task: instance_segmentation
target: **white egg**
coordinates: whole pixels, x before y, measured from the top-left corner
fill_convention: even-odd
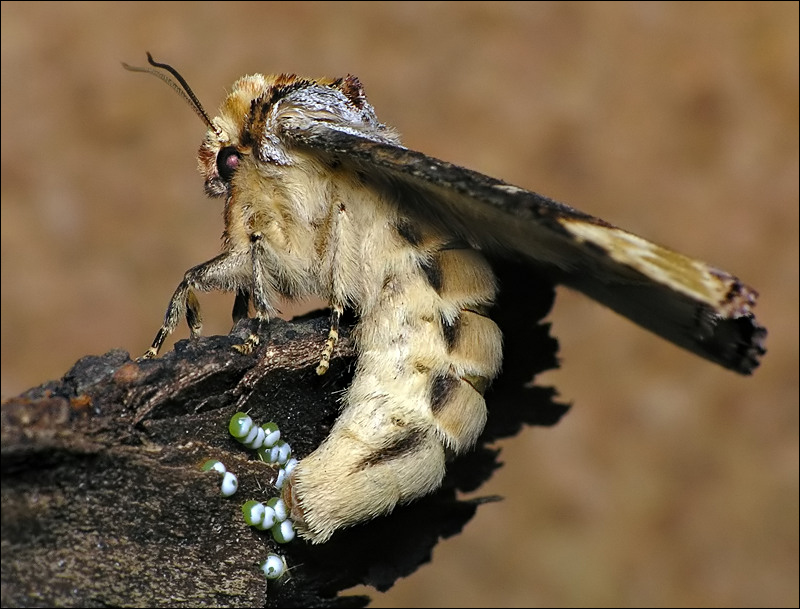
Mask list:
[[[261,565],[261,570],[268,579],[276,579],[282,576],[287,571],[287,566],[284,558],[275,554],[269,554],[266,559]]]
[[[271,530],[274,540],[281,544],[290,542],[295,536],[295,532],[293,527],[293,523],[289,520],[284,520],[274,525]]]
[[[236,476],[230,472],[226,472],[223,476],[221,487],[222,495],[227,497],[233,495],[238,488],[238,480]]]

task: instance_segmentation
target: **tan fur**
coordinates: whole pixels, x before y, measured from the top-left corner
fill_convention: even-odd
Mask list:
[[[490,306],[497,289],[489,266],[477,251],[460,249],[438,251],[448,238],[428,228],[424,243],[412,244],[398,233],[397,225],[401,220],[394,204],[379,191],[364,185],[355,173],[300,150],[288,150],[289,164],[278,166],[262,163],[243,146],[226,205],[225,249],[249,252],[254,232],[261,234],[267,278],[267,297],[271,302],[280,295],[320,297],[333,305],[352,306],[360,317],[357,334],[359,356],[355,377],[343,401],[343,410],[326,441],[295,468],[285,492],[299,533],[314,542],[326,541],[335,530],[393,510],[395,504],[410,501],[438,487],[444,474],[445,447],[461,452],[473,444],[486,422],[485,403],[480,393],[458,375],[471,374],[491,379],[499,371],[501,336],[490,319],[462,309],[469,306]],[[216,155],[223,146],[241,147],[243,135],[257,141],[261,133],[244,134],[244,118],[250,113],[252,99],[272,96],[275,88],[295,81],[290,78],[253,76],[239,79],[214,122],[221,134],[210,131],[199,154],[201,170],[208,176],[216,172]],[[431,386],[437,375],[454,375],[459,386],[435,415],[431,407]],[[441,272],[440,290],[431,285],[422,267],[433,259]],[[450,348],[443,335],[442,320],[457,320],[458,338]]]
[[[453,249],[437,252],[436,257],[442,270],[443,280],[440,292],[442,297],[461,306],[468,306],[480,300],[487,301],[494,300],[497,289],[491,269],[483,256],[477,251],[470,249]]]

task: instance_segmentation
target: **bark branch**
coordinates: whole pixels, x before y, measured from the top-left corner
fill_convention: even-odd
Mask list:
[[[2,606],[190,606],[347,607],[366,606],[368,597],[336,596],[341,590],[363,583],[384,590],[428,560],[437,540],[458,533],[485,499],[462,500],[459,494],[476,490],[500,464],[491,442],[517,433],[523,424],[554,424],[567,408],[552,401],[556,391],[529,385],[534,374],[555,366],[556,341],[548,336],[549,326],[538,323],[549,309],[554,291],[549,283],[514,285],[510,268],[497,320],[506,335],[504,373],[486,396],[491,416],[476,449],[452,462],[442,489],[410,505],[399,507],[389,516],[337,533],[330,542],[315,547],[298,540],[282,546],[244,524],[239,506],[247,499],[263,500],[278,493],[270,487],[277,470],[257,460],[227,433],[228,420],[237,409],[249,412],[257,422],[276,421],[299,458],[313,450],[326,435],[338,411],[337,398],[350,381],[355,354],[346,323],[328,373],[321,378],[314,373],[327,329],[327,314],[290,322],[272,321],[256,353],[247,357],[232,350],[255,327],[250,319],[240,323],[230,335],[178,342],[174,351],[154,360],[135,362],[122,350],[82,358],[61,380],[47,383],[2,404]],[[240,490],[231,498],[221,498],[217,475],[199,471],[199,464],[216,457],[239,476]],[[280,581],[267,583],[257,566],[271,550],[286,556],[291,572]]]

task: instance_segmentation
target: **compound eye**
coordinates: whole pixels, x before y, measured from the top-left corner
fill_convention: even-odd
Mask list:
[[[240,155],[237,149],[231,146],[228,146],[221,149],[217,155],[217,170],[221,180],[226,183],[230,183],[239,165],[240,159]]]

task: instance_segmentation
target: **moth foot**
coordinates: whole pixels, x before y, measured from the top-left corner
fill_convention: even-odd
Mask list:
[[[237,351],[244,355],[250,355],[259,344],[260,340],[257,334],[250,334],[244,343],[235,345],[234,344],[232,348]]]
[[[139,360],[141,360],[154,359],[157,355],[157,350],[153,347],[149,347],[146,352],[140,356]]]

